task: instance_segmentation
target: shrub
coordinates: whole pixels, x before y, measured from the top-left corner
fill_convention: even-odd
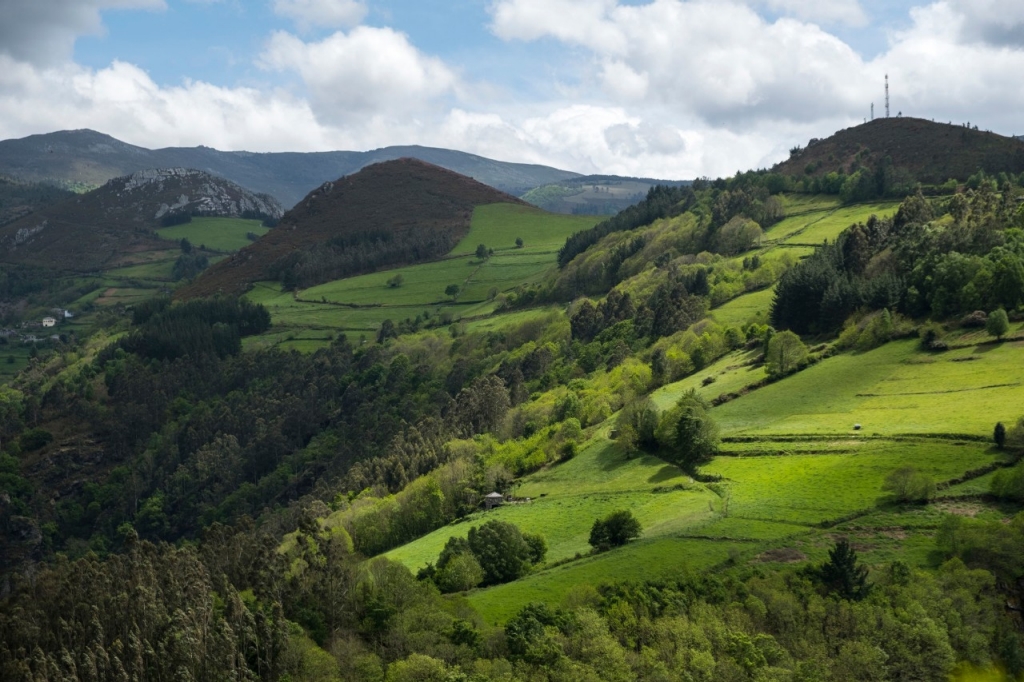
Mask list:
[[[1000,339],[1009,331],[1009,323],[1007,314],[1004,309],[1000,308],[988,315],[985,325],[986,330],[990,335]]]
[[[926,475],[909,466],[905,466],[892,471],[885,479],[882,489],[893,494],[899,502],[925,502],[934,494],[935,488],[934,482]]]
[[[629,510],[619,510],[611,513],[603,519],[595,520],[590,533],[589,544],[599,553],[615,547],[621,546],[641,536],[642,530],[640,523]]]
[[[990,489],[993,495],[999,498],[1009,500],[1020,503],[1024,503],[1024,462],[1020,462],[1013,467],[998,471],[993,478]]]
[[[53,435],[48,431],[37,428],[28,430],[21,435],[18,442],[20,447],[23,452],[28,452],[40,449],[50,443],[53,439]]]

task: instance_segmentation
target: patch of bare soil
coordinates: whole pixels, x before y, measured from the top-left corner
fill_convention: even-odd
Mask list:
[[[806,555],[799,551],[793,548],[778,548],[765,551],[756,557],[756,560],[763,563],[796,563],[806,561],[807,559]]]
[[[942,501],[934,504],[936,509],[945,513],[972,518],[976,516],[985,509],[984,505],[975,502],[967,501]]]

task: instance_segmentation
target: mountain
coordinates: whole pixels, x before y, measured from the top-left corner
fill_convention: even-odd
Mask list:
[[[127,252],[155,239],[153,231],[169,218],[193,215],[227,217],[279,218],[284,211],[273,197],[255,194],[225,179],[197,170],[176,168],[163,170],[146,170],[110,180],[100,188],[49,207],[45,207],[0,229],[0,261],[36,265],[79,272],[96,270]]]
[[[0,226],[10,223],[28,214],[41,207],[57,204],[74,196],[72,192],[46,183],[28,182],[6,177],[0,175]]]
[[[147,169],[177,167],[197,168],[224,177],[244,187],[274,196],[285,206],[293,206],[313,188],[338,177],[351,174],[374,163],[408,157],[416,158],[470,177],[503,191],[519,195],[535,187],[576,177],[580,174],[539,165],[501,162],[462,152],[421,146],[393,146],[365,152],[343,151],[300,153],[281,153],[223,152],[208,147],[149,149],[128,144],[107,135],[90,130],[73,130],[0,141],[0,172],[27,180],[57,182],[95,187],[112,178]]]
[[[1019,138],[1007,137],[954,124],[943,124],[915,118],[900,117],[879,119],[840,131],[825,139],[812,139],[806,147],[793,150],[790,159],[775,166],[774,170],[785,175],[798,176],[820,176],[834,171],[853,172],[859,166],[875,167],[886,157],[891,157],[893,167],[907,170],[917,181],[932,184],[942,183],[951,178],[964,180],[982,168],[989,174],[1024,172],[1024,143]]]
[[[322,185],[284,215],[278,227],[253,244],[213,267],[180,294],[184,297],[240,292],[256,281],[280,278],[289,287],[304,287],[397,264],[407,264],[437,258],[449,252],[468,231],[474,207],[488,204],[525,202],[467,177],[417,159],[407,158],[371,165],[355,174]]]

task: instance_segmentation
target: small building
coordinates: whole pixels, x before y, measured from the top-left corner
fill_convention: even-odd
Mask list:
[[[42,327],[53,327],[56,325],[57,321],[55,318],[47,316],[42,319]]]
[[[497,506],[501,506],[504,502],[504,498],[502,494],[495,492],[493,492],[485,496],[484,501],[485,509],[489,510]]]

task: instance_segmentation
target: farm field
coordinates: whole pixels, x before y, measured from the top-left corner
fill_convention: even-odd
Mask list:
[[[548,561],[558,561],[589,551],[589,533],[594,520],[618,509],[630,509],[646,527],[645,537],[652,538],[673,533],[709,516],[709,505],[717,502],[717,497],[703,486],[694,483],[679,469],[653,457],[628,457],[605,437],[597,437],[574,459],[526,478],[516,492],[516,497],[532,499],[529,503],[505,505],[490,511],[474,514],[455,525],[449,525],[386,554],[416,570],[428,562],[433,562],[449,537],[466,535],[470,527],[495,519],[512,522],[525,531],[544,534],[548,544]],[[560,519],[556,527],[550,523],[553,518]]]
[[[873,214],[880,218],[892,216],[899,207],[899,202],[880,202],[867,204],[858,204],[837,209],[821,216],[804,227],[790,234],[783,242],[787,245],[819,245],[824,241],[834,241],[843,230],[858,222],[866,222]]]
[[[511,204],[493,204],[475,208],[470,231],[451,251],[451,255],[472,255],[481,243],[498,252],[517,251],[550,253],[555,252],[564,244],[566,238],[578,231],[590,228],[603,218],[592,216],[578,216],[548,213],[536,207]],[[516,237],[523,239],[524,249],[515,249]]]
[[[820,245],[825,239],[833,240],[845,229],[855,223],[865,221],[873,214],[884,218],[896,212],[899,202],[883,202],[845,206],[841,206],[836,198],[802,197],[798,195],[790,195],[783,202],[788,216],[766,230],[764,237],[766,243],[793,245]]]
[[[176,241],[186,238],[194,245],[217,251],[226,252],[238,251],[253,242],[246,235],[251,232],[261,236],[267,233],[270,228],[264,227],[261,221],[235,218],[194,217],[190,223],[160,229],[156,232],[161,238]]]
[[[741,327],[753,321],[763,324],[767,323],[768,313],[774,297],[774,287],[769,287],[764,289],[741,295],[712,310],[711,317],[721,325]]]
[[[852,433],[854,424],[862,424],[864,433],[889,435],[951,433],[988,438],[995,421],[1014,422],[1024,395],[1024,374],[1019,365],[1021,342],[962,348],[939,354],[921,353],[916,340],[903,340],[860,354],[843,354],[824,361],[782,381],[767,386],[714,409],[724,433],[740,435]]]
[[[502,321],[486,321],[495,309],[494,298],[497,294],[540,279],[555,266],[557,252],[566,237],[599,221],[599,217],[549,214],[539,209],[508,204],[477,207],[469,233],[444,260],[374,273],[331,282],[295,293],[282,291],[277,282],[260,282],[246,297],[268,307],[277,332],[287,328],[298,337],[307,336],[302,330],[337,330],[372,335],[386,319],[398,322],[419,317],[449,321],[463,320],[472,325],[502,325]],[[495,249],[495,255],[483,260],[477,259],[474,252],[480,242]],[[446,287],[453,284],[461,288],[455,300],[445,294]],[[390,288],[387,281],[401,275],[402,285]],[[515,248],[516,236],[524,239],[524,249]],[[537,312],[515,313],[532,317]]]
[[[837,537],[851,536],[868,565],[879,566],[898,558],[920,567],[933,566],[934,535],[944,512],[1004,518],[1002,511],[976,499],[987,490],[991,467],[1003,461],[987,440],[995,419],[1012,420],[1023,389],[1018,385],[986,388],[992,377],[1015,378],[1016,342],[965,348],[935,355],[919,352],[916,341],[898,341],[866,353],[840,355],[711,410],[723,431],[722,455],[701,469],[704,474],[720,477],[718,484],[693,483],[675,467],[651,457],[625,458],[607,438],[608,427],[598,429],[593,441],[577,458],[523,478],[515,494],[535,500],[531,504],[503,508],[442,529],[388,554],[414,569],[435,558],[446,540],[485,518],[502,518],[549,539],[549,564],[582,553],[583,557],[544,569],[512,584],[471,591],[467,598],[490,622],[500,622],[531,601],[560,602],[576,585],[611,580],[664,577],[684,570],[701,570],[738,557],[756,562],[821,561]],[[744,352],[734,352],[696,375],[656,391],[652,398],[664,410],[691,386],[707,397],[748,385],[763,375],[751,376]],[[644,539],[596,557],[587,553],[587,524],[615,508],[631,509],[644,526]],[[887,474],[907,464],[931,478],[941,489],[934,503],[923,507],[901,508],[882,488]],[[879,415],[859,433],[851,425],[865,415]],[[978,406],[964,407],[963,393],[977,394]],[[702,386],[705,375],[718,377],[710,386]],[[658,497],[673,502],[667,505],[649,499]],[[891,424],[876,423],[883,415]],[[654,493],[655,486],[672,492]]]

